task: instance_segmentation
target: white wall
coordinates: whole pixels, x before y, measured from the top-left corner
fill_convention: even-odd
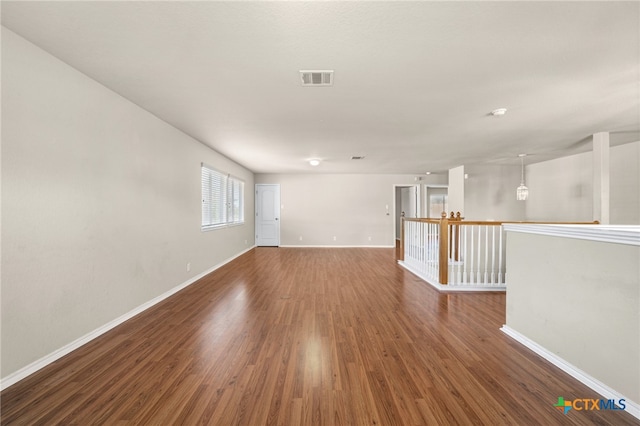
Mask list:
[[[592,153],[588,152],[544,162],[532,164],[526,167],[526,182],[529,189],[529,199],[526,203],[526,220],[533,221],[593,221],[593,174]],[[640,142],[610,147],[610,224],[640,224]]]
[[[2,352],[1,377],[11,374],[241,252],[252,245],[254,240],[252,173],[230,161],[9,31],[2,28]],[[245,225],[201,233],[200,162],[205,162],[244,179],[247,184]],[[191,272],[186,272],[186,262],[191,262]]]
[[[610,149],[610,159],[611,163],[610,172],[610,222],[613,224],[640,224],[640,141],[638,142],[617,146]]]
[[[312,245],[316,246],[329,245],[354,246],[394,246],[394,214],[395,194],[394,185],[415,185],[415,175],[363,175],[341,174],[257,174],[256,183],[281,184],[281,245]],[[421,183],[440,183],[446,176],[427,176]],[[385,206],[389,207],[388,214]]]
[[[636,238],[636,244],[613,242],[622,232],[607,227],[595,233],[592,226],[574,226],[567,229],[540,226],[520,232],[517,225],[508,227],[507,261],[508,285],[506,305],[506,323],[508,327],[635,402],[640,402],[640,280],[640,248],[637,244],[638,230],[627,229],[623,235],[630,241]],[[579,236],[567,238],[561,232]],[[546,235],[534,235],[535,231]]]
[[[526,202],[526,219],[530,221],[591,221],[593,210],[593,175],[592,154],[589,152],[529,165],[526,168],[526,183],[529,189],[529,198]]]
[[[488,220],[503,221],[525,221],[526,202],[516,200],[516,189],[520,182],[521,176],[521,165],[516,166],[498,165],[483,165],[481,166],[465,166],[465,171],[469,177],[465,180],[464,203],[465,212],[464,216],[466,220],[484,221]]]

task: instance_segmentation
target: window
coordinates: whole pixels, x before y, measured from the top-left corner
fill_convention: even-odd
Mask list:
[[[244,182],[241,180],[202,164],[201,172],[202,192],[202,228],[203,230],[221,226],[244,223]]]

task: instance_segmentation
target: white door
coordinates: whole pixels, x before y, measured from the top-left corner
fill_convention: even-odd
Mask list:
[[[276,184],[256,184],[256,246],[279,246],[280,242],[280,185]]]
[[[402,212],[404,212],[406,217],[410,218],[414,218],[418,217],[418,202],[417,198],[418,190],[416,186],[409,187],[405,187],[401,189],[401,204]]]

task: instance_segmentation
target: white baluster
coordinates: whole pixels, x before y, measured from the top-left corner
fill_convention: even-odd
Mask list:
[[[474,229],[473,225],[469,225],[469,233],[471,237],[469,243],[469,284],[473,284],[475,282],[473,274],[473,260],[475,256],[474,249],[475,247],[473,243],[473,239]]]
[[[440,232],[440,227],[438,223],[436,233],[436,238],[434,241],[434,265],[436,274],[434,277],[437,281],[439,278],[439,272],[440,264],[439,260]]]
[[[482,237],[482,225],[477,225],[476,227],[478,231],[477,250],[477,264],[476,268],[477,274],[477,279],[476,284],[478,285],[482,284],[483,277],[482,276],[482,254],[483,250]]]
[[[435,231],[433,223],[430,223],[429,226],[429,272],[431,275],[432,280],[433,278],[436,273],[435,269],[433,266],[433,253],[434,251],[433,242]]]
[[[492,226],[492,241],[491,245],[492,249],[491,251],[492,255],[491,270],[491,284],[495,284],[495,256],[496,252],[495,235],[496,226]]]
[[[412,256],[417,265],[417,261],[418,259],[417,256],[417,246],[416,241],[417,223],[413,222],[412,223]]]
[[[422,271],[421,252],[422,250],[420,240],[420,232],[421,224],[420,222],[416,222],[416,231],[415,229],[416,235],[415,237],[416,241],[416,255],[418,270]]]
[[[418,244],[417,245],[417,253],[420,270],[422,271],[424,267],[423,262],[423,255],[424,249],[422,244],[420,240],[421,240],[422,236],[422,230],[423,224],[419,222],[417,222],[417,230],[416,228]]]
[[[411,258],[410,241],[411,236],[411,232],[410,227],[411,223],[409,222],[405,222],[405,236],[404,234],[405,240],[404,238],[405,244],[405,258],[408,262]]]
[[[419,222],[415,222],[415,255],[417,263],[417,265],[419,270],[421,269],[420,260],[420,240],[419,242],[420,236],[420,224]]]
[[[408,227],[408,223],[405,222],[404,233],[403,238],[404,248],[403,246],[405,261],[407,264],[409,259],[410,255],[410,254],[408,250],[408,238],[409,232]]]
[[[463,256],[462,261],[463,259],[463,264],[462,283],[466,284],[469,281],[467,273],[467,255],[466,257],[467,251],[467,238],[469,226],[464,226],[463,251]]]
[[[489,252],[488,248],[489,248],[488,242],[489,232],[489,225],[485,225],[485,249],[484,256],[485,260],[484,271],[484,280],[483,284],[486,285],[488,282],[488,266]]]
[[[427,245],[426,240],[427,224],[420,222],[420,229],[421,249],[420,253],[421,259],[421,267],[426,274],[427,262],[426,258],[427,254]]]
[[[499,250],[498,254],[499,258],[498,275],[498,283],[501,284],[506,282],[506,277],[503,277],[502,272],[502,264],[503,252],[502,248],[503,240],[503,227],[504,226],[500,225],[499,240]]]
[[[413,265],[413,260],[412,239],[413,241],[412,229],[413,223],[411,222],[405,222],[406,237],[405,241],[406,241],[406,252]]]
[[[418,240],[417,242],[418,236],[418,224],[417,222],[413,222],[413,229],[412,233],[413,237],[413,256],[416,262],[416,266],[420,267],[419,266],[419,253]]]
[[[458,255],[456,273],[457,271],[457,280],[456,280],[458,284],[462,283],[461,271],[462,269],[462,258],[463,254],[461,244],[462,246],[462,240],[461,231],[462,233],[464,228],[465,227],[462,226],[458,227],[457,238]]]

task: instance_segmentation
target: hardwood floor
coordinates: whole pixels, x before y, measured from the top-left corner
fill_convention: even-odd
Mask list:
[[[616,411],[571,411],[565,415],[553,406],[560,396],[570,399],[602,397],[498,331],[505,321],[505,294],[441,294],[396,264],[394,249],[256,248],[166,300],[1,393],[2,424],[90,424],[331,425],[356,424],[397,425],[479,424],[493,425],[576,424],[640,424],[627,413]]]

